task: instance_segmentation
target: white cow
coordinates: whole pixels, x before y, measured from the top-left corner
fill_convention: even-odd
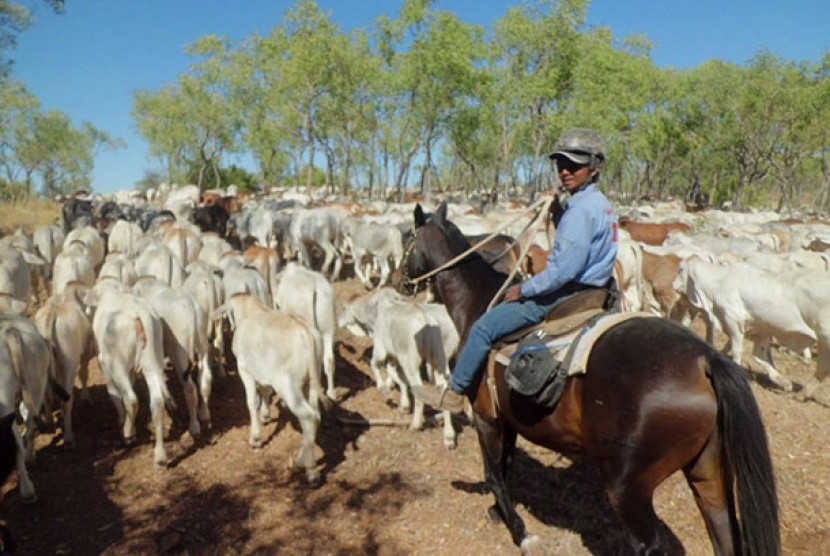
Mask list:
[[[98,279],[107,278],[107,277],[115,279],[127,286],[132,286],[137,279],[137,275],[134,263],[122,253],[118,252],[108,254],[98,274]]]
[[[200,421],[209,427],[210,423],[209,401],[212,387],[212,374],[209,364],[207,329],[207,315],[195,300],[185,292],[172,289],[165,284],[152,277],[144,277],[137,282],[133,288],[134,293],[145,299],[160,318],[163,324],[163,350],[177,376],[182,387],[189,415],[189,432],[194,439],[201,435]],[[201,404],[199,399],[201,393]]]
[[[274,302],[275,307],[285,312],[302,317],[319,332],[322,343],[323,368],[327,379],[326,395],[332,400],[336,399],[335,381],[334,338],[337,326],[334,288],[321,273],[304,268],[290,261],[278,276]]]
[[[65,240],[65,234],[60,226],[53,224],[46,226],[42,226],[36,229],[33,234],[33,240],[36,252],[47,263],[44,267],[44,274],[47,278],[51,278],[52,272],[52,265],[61,249]]]
[[[82,388],[82,398],[86,401],[90,401],[87,385],[88,381],[88,363],[94,355],[94,347],[89,320],[85,313],[82,301],[86,293],[86,287],[78,282],[71,282],[59,296],[53,296],[36,313],[34,319],[38,331],[50,345],[55,357],[55,365],[58,381],[69,396],[63,403],[62,411],[63,417],[63,439],[65,446],[74,447],[74,436],[72,424],[73,390],[76,376],[80,376]]]
[[[30,268],[28,264],[28,260],[44,262],[39,257],[25,252],[21,252],[11,246],[3,245],[0,249],[0,312],[8,312],[21,315],[28,307],[32,299],[32,289]]]
[[[753,357],[764,369],[772,381],[787,391],[792,390],[792,383],[774,368],[770,351],[770,341],[774,336],[780,344],[800,353],[817,341],[819,351],[816,378],[822,380],[830,370],[830,288],[825,274],[809,272],[774,274],[757,269],[745,264],[722,266],[690,258],[682,263],[675,284],[677,291],[687,296],[692,305],[702,310],[714,324],[722,326],[729,339],[724,351],[731,351],[732,359],[741,364],[744,338],[748,334],[754,341]]]
[[[166,465],[167,455],[164,445],[163,413],[165,404],[172,403],[164,378],[163,367],[164,362],[162,321],[145,300],[111,289],[105,289],[98,300],[93,296],[87,296],[86,305],[98,305],[92,325],[99,352],[98,361],[106,382],[108,392],[117,412],[125,443],[134,443],[136,434],[135,424],[138,402],[133,386],[138,372],[143,373],[149,393],[152,428],[155,438],[153,457],[156,464]]]
[[[380,270],[380,279],[378,283],[378,287],[385,285],[388,281],[392,269],[398,268],[403,257],[403,250],[402,235],[400,229],[396,226],[389,224],[359,223],[351,228],[344,240],[353,254],[355,274],[367,288],[372,289],[371,277],[371,269],[376,263]],[[366,267],[367,261],[371,268],[367,271]],[[392,264],[390,269],[390,259]]]
[[[64,251],[73,241],[79,241],[87,247],[91,264],[94,269],[98,269],[103,262],[105,255],[106,247],[103,239],[99,233],[92,226],[86,226],[70,231],[66,236],[63,247]]]
[[[185,275],[184,267],[178,257],[176,257],[170,249],[163,244],[151,241],[144,246],[135,261],[135,269],[138,277],[145,276],[153,276],[171,287],[176,288],[180,287],[184,280]]]
[[[7,314],[0,314],[0,418],[13,413],[19,399],[25,414],[25,435],[21,436],[17,426],[12,426],[17,447],[17,463],[20,494],[24,502],[33,502],[37,498],[34,486],[27,472],[26,462],[32,462],[35,457],[35,436],[37,431],[34,420],[44,403],[49,378],[54,376],[53,360],[49,346],[39,334],[33,323],[24,317]]]
[[[333,261],[334,265],[330,276],[333,281],[339,278],[342,262],[339,249],[342,239],[341,229],[343,220],[347,214],[342,210],[329,207],[320,207],[311,209],[299,210],[294,214],[290,227],[290,241],[292,249],[298,253],[298,261],[306,267],[310,267],[311,261],[308,247],[312,245],[317,245],[323,250],[325,257],[321,269],[321,273],[328,274]]]
[[[181,290],[188,293],[199,305],[208,317],[225,302],[224,288],[221,276],[209,268],[196,268],[193,262],[188,268],[188,275],[183,284]],[[208,318],[206,322],[208,339],[212,344],[218,354],[217,359],[217,375],[224,378],[225,374],[223,365],[224,339],[222,321]]]
[[[69,282],[78,281],[89,287],[93,285],[96,277],[94,264],[87,245],[79,240],[74,240],[65,244],[62,250],[56,257],[53,269],[52,295],[57,295],[62,293]]]
[[[322,393],[320,383],[320,341],[317,332],[301,318],[271,309],[265,305],[255,296],[248,294],[238,294],[229,298],[227,304],[215,314],[214,318],[229,312],[236,324],[232,348],[238,364],[238,372],[244,384],[251,425],[249,444],[255,448],[261,447],[261,424],[258,410],[261,402],[258,385],[271,386],[300,423],[303,439],[297,458],[299,465],[305,469],[308,481],[315,482],[319,475],[315,468],[314,445],[320,417],[318,405]],[[305,383],[309,383],[308,398],[303,395]]]
[[[107,240],[108,253],[120,253],[131,259],[135,257],[138,253],[140,242],[144,235],[144,232],[138,224],[121,220],[117,220],[113,225],[109,233]]]
[[[387,394],[393,382],[398,385],[400,392],[400,409],[407,412],[410,408],[409,385],[421,385],[423,380],[420,367],[425,366],[426,379],[442,385],[449,376],[448,358],[455,354],[459,343],[459,336],[444,306],[431,303],[416,303],[405,300],[390,288],[382,287],[374,293],[345,305],[339,324],[353,331],[356,325],[371,334],[373,341],[373,351],[370,363],[378,389]],[[456,436],[449,411],[444,413],[444,446],[448,449],[456,448]],[[424,423],[424,404],[416,398],[410,427],[417,430],[422,428]],[[381,375],[380,365],[385,365],[387,373],[386,379]],[[398,364],[403,372],[403,378],[397,371]]]

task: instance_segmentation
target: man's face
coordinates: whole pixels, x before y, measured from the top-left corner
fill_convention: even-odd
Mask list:
[[[588,164],[580,164],[575,162],[564,156],[560,156],[556,159],[561,187],[571,193],[577,190],[590,181],[592,177],[599,170],[590,171]]]

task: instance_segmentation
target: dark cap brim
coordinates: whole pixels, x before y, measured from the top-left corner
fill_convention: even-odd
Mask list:
[[[586,153],[581,153],[569,151],[560,150],[552,152],[549,156],[553,161],[559,158],[566,158],[573,162],[578,164],[585,165],[589,164],[591,160],[590,154]]]

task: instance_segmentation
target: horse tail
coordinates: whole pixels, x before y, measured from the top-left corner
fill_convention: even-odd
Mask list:
[[[734,479],[740,517],[741,538],[745,554],[770,555],[780,555],[781,549],[777,492],[768,442],[759,408],[750,388],[744,369],[719,353],[710,358],[710,374],[718,405],[718,426],[726,465]]]

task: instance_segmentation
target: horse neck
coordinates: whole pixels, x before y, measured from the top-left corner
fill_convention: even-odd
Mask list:
[[[487,309],[488,305],[504,281],[506,276],[496,271],[482,259],[465,263],[456,268],[452,268],[438,274],[435,279],[435,287],[439,296],[443,300],[460,336],[462,344],[466,341],[467,336],[472,325]]]

